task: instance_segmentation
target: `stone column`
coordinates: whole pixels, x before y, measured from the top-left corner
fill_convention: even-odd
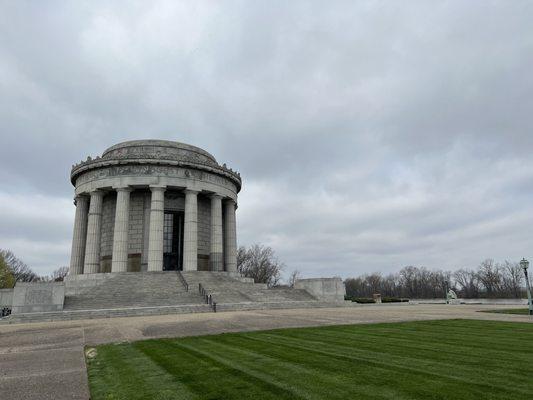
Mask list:
[[[235,214],[236,206],[235,202],[231,198],[225,202],[224,238],[225,270],[229,272],[237,272],[237,262],[236,225],[236,218]]]
[[[101,228],[102,210],[103,192],[97,190],[92,192],[91,193],[88,220],[87,235],[84,264],[84,274],[99,272],[100,262],[100,250]]]
[[[89,199],[87,196],[79,195],[75,198],[76,211],[75,216],[70,265],[69,275],[83,274],[84,260],[86,243],[87,233],[87,223]]]
[[[190,190],[185,190],[185,205],[184,228],[184,240],[183,247],[184,251],[183,258],[183,271],[196,271],[198,267],[197,255],[198,251],[198,229],[197,225],[198,215],[197,199],[198,191]]]
[[[151,193],[145,193],[143,200],[143,229],[142,227],[143,236],[141,260],[141,271],[147,271],[148,261],[149,232],[150,224],[150,217],[151,197]]]
[[[130,203],[130,193],[132,189],[128,187],[116,188],[117,194],[113,239],[112,264],[111,272],[127,272],[128,260],[128,235],[129,225]]]
[[[211,239],[210,262],[210,271],[223,271],[223,247],[222,224],[222,196],[215,194],[211,196]]]
[[[164,213],[164,193],[166,188],[154,186],[155,187],[150,187],[151,191],[151,199],[150,222],[149,236],[148,259],[148,271],[163,271],[163,235]]]

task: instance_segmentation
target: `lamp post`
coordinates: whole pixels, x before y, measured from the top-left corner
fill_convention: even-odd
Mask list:
[[[529,266],[529,261],[528,261],[524,258],[520,261],[520,266],[523,268],[526,282],[526,286],[528,298],[528,301],[529,315],[533,315],[533,306],[531,294],[531,290],[528,275],[527,270]]]

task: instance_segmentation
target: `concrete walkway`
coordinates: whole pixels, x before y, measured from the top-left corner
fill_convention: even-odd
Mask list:
[[[0,325],[0,392],[2,400],[21,399],[66,399],[89,399],[89,394],[83,350],[85,345],[91,345],[166,337],[175,337],[218,333],[295,327],[440,319],[473,319],[527,322],[533,322],[533,318],[523,315],[480,313],[476,311],[500,308],[512,308],[508,306],[471,305],[366,305],[342,308],[316,309],[272,310],[199,314],[190,314],[75,321],[10,325]]]

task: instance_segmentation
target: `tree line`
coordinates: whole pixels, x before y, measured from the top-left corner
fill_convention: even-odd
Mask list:
[[[5,288],[13,288],[16,282],[27,282],[50,281],[62,281],[68,272],[68,267],[60,267],[55,270],[49,275],[41,276],[36,273],[25,263],[16,256],[12,251],[0,249],[0,289]]]
[[[475,269],[463,268],[455,271],[431,270],[423,267],[409,266],[402,268],[399,272],[386,275],[379,273],[366,274],[345,280],[346,292],[348,297],[372,297],[373,294],[378,293],[385,297],[416,298],[442,298],[446,296],[446,289],[453,289],[460,298],[522,298],[526,296],[525,289],[525,280],[523,271],[518,262],[507,261],[497,262],[491,259],[486,259]]]
[[[461,298],[522,298],[526,296],[523,271],[518,262],[507,261],[497,262],[491,259],[486,259],[475,269],[463,268],[455,271],[431,270],[424,267],[408,266],[395,273],[384,275],[378,272],[345,279],[346,295],[351,297],[370,298],[377,292],[383,297],[418,298],[444,298],[448,289],[453,289]],[[291,273],[286,281],[281,280],[285,266],[277,257],[272,248],[261,244],[254,244],[248,247],[240,246],[237,255],[237,268],[240,275],[252,278],[258,283],[265,283],[270,287],[282,285],[293,286],[295,281],[302,276],[297,269]],[[17,281],[25,282],[40,281],[62,281],[68,272],[68,267],[60,267],[48,276],[40,276],[10,251],[0,249],[0,288],[12,288]]]

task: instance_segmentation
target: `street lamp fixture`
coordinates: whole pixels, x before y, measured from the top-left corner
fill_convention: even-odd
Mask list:
[[[523,268],[526,282],[526,286],[528,298],[528,301],[529,315],[533,315],[533,305],[531,293],[531,289],[527,271],[529,266],[529,261],[524,258],[520,261],[520,266]]]

